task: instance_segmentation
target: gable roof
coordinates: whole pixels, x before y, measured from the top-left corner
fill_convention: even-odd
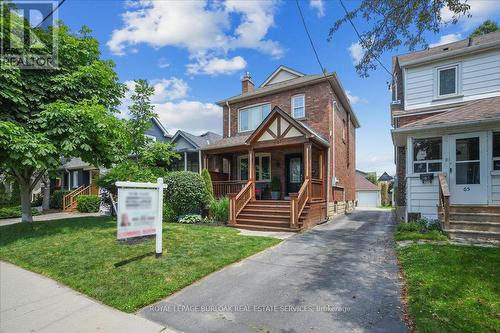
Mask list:
[[[377,191],[379,190],[378,186],[372,183],[360,174],[356,173],[355,183],[356,189],[357,190],[372,190]]]
[[[172,137],[165,128],[159,120],[158,118],[154,117],[151,118],[153,124],[157,126],[161,131],[165,137],[170,138]]]
[[[304,74],[288,67],[283,65],[280,65],[275,71],[268,76],[260,86],[261,87],[271,84],[271,83],[275,77],[276,78],[280,73],[284,72],[288,73],[294,78],[296,78],[304,76]],[[283,82],[285,81],[280,81]]]
[[[384,172],[378,179],[378,181],[389,181],[393,180],[393,177],[387,174],[387,172]]]
[[[179,137],[183,137],[187,141],[196,148],[201,148],[218,141],[222,138],[220,135],[210,131],[206,132],[199,136],[197,136],[186,131],[178,130],[172,138],[172,142],[175,142]]]
[[[329,142],[316,132],[302,122],[295,119],[286,113],[277,106],[276,105],[268,115],[246,140],[245,143],[250,144],[258,140],[267,128],[269,128],[275,120],[279,117],[285,120],[288,124],[286,129],[284,127],[282,132],[290,131],[288,127],[293,127],[299,132],[307,138],[310,138],[325,146],[329,146]],[[280,135],[282,133],[275,133]]]

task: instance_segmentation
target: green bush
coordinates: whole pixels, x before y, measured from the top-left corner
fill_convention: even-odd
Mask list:
[[[63,209],[63,197],[69,193],[71,192],[68,190],[54,190],[50,197],[50,208],[57,209]]]
[[[179,172],[172,172],[168,174],[165,180],[165,183],[168,187],[165,193],[165,203],[171,207],[175,215],[179,216],[191,214],[199,214],[203,208],[207,197],[205,184],[202,177],[198,173],[181,171]]]
[[[210,174],[208,170],[206,168],[202,170],[201,175],[205,184],[206,191],[207,195],[205,200],[205,204],[208,205],[214,198],[213,186]]]
[[[215,221],[227,223],[227,222],[229,218],[229,199],[226,197],[224,197],[220,199],[215,199],[210,202],[208,206],[211,216]]]
[[[424,229],[422,225],[416,222],[413,222],[411,221],[407,223],[401,223],[397,225],[397,231],[404,232],[420,232]]]
[[[198,214],[189,214],[181,217],[178,222],[180,223],[189,224],[199,223],[203,222],[203,218]]]
[[[82,213],[90,213],[99,212],[100,202],[100,197],[96,195],[80,195],[76,197],[77,205],[77,210]]]
[[[163,206],[163,222],[177,222],[177,217],[175,213],[168,203],[165,203]]]
[[[6,207],[0,208],[0,219],[6,218],[10,218],[21,217],[21,207],[19,206],[14,206],[12,207]],[[36,208],[32,208],[32,215],[39,215],[40,213]]]

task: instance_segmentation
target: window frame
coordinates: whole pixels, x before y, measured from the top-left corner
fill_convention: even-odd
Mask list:
[[[291,112],[292,118],[297,119],[302,119],[306,117],[305,95],[305,94],[306,93],[300,93],[302,94],[298,94],[291,96]],[[295,108],[296,110],[295,103],[295,98],[298,97],[302,97],[303,104],[301,108],[303,109],[303,114],[300,116],[296,116],[295,113]]]
[[[456,97],[460,95],[461,88],[460,79],[461,75],[460,74],[460,64],[458,63],[453,63],[455,64],[450,64],[442,66],[436,67],[435,70],[435,78],[436,86],[435,93],[434,95],[435,99],[444,99],[452,97]],[[441,95],[440,92],[440,72],[445,70],[449,70],[450,69],[455,69],[455,92],[453,93]]]
[[[272,164],[271,153],[256,153],[255,155],[255,159],[257,160],[255,164],[255,176],[256,182],[270,182],[272,178]],[[262,157],[268,157],[269,159],[269,178],[267,179],[263,179],[261,178],[262,172],[259,170],[261,170],[262,162]],[[241,175],[241,160],[243,159],[247,159],[248,161],[248,154],[244,155],[239,155],[238,157],[237,170],[238,180],[242,182]],[[257,168],[257,164],[259,164],[259,168]]]
[[[496,173],[500,173],[500,169],[495,169],[495,161],[500,161],[500,156],[494,156],[495,143],[494,138],[495,134],[496,134],[500,135],[500,131],[492,131],[491,138],[491,156],[492,158],[491,171]]]
[[[444,142],[444,138],[441,136],[422,137],[412,137],[410,141],[411,143],[411,153],[410,157],[411,161],[410,165],[411,171],[410,169],[410,174],[417,175],[428,173],[441,173],[443,170]],[[419,140],[425,140],[428,139],[441,139],[441,159],[416,160],[414,156],[415,152],[414,141]],[[424,162],[426,166],[426,170],[421,172],[415,172],[415,164],[420,164]],[[434,171],[429,171],[429,164],[433,163],[440,163],[441,165],[440,170]]]
[[[241,129],[241,112],[250,109],[257,107],[260,107],[261,118],[261,124],[265,117],[262,117],[262,109],[264,105],[269,105],[270,107],[270,113],[272,110],[272,106],[270,102],[262,102],[264,103],[259,103],[239,108],[238,111],[238,133],[253,132],[258,126],[256,128],[244,130]]]

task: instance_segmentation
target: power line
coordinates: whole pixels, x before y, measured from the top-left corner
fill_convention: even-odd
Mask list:
[[[349,16],[348,11],[344,4],[342,0],[339,0],[339,1],[345,12],[347,20],[349,21],[355,32],[358,37],[359,41],[361,42],[361,46],[364,47],[366,44],[364,40],[359,32],[353,22]],[[392,79],[393,74],[387,68],[380,60],[378,57],[372,54],[373,56],[377,61],[380,65],[391,77]]]
[[[67,0],[61,0],[58,4],[49,14],[45,16],[42,20],[35,28],[39,28],[47,19],[53,15],[55,11],[59,9],[59,7]]]

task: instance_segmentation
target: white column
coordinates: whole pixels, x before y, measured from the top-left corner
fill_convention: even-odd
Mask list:
[[[161,177],[157,179],[158,203],[157,211],[156,236],[156,240],[155,255],[158,259],[162,254],[162,228],[163,206],[163,177],[162,179]]]
[[[187,151],[185,151],[184,154],[184,171],[187,171]]]
[[[199,171],[200,175],[202,171],[202,154],[200,149],[199,151]]]

